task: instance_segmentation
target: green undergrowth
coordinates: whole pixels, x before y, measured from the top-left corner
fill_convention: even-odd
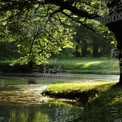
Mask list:
[[[47,95],[53,97],[63,98],[74,99],[78,102],[80,102],[80,105],[84,107],[83,113],[81,114],[82,118],[83,121],[90,122],[103,122],[103,121],[107,122],[118,121],[116,120],[122,118],[122,88],[117,88],[111,87],[116,83],[112,82],[113,83],[107,82],[97,82],[93,83],[87,82],[89,83],[74,83],[56,84],[51,85],[46,89],[44,90],[42,94],[45,95]]]

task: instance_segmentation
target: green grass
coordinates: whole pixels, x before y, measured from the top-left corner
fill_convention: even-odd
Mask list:
[[[19,78],[21,79],[16,79],[12,78],[14,79],[10,78],[3,78],[5,79],[1,79],[0,82],[0,86],[2,86],[6,85],[4,86],[9,85],[15,85],[24,84],[28,84],[28,80],[24,79]]]
[[[115,88],[111,87],[116,83],[104,82],[97,82],[93,83],[74,83],[56,84],[50,85],[47,89],[43,91],[43,94],[60,98],[64,98],[73,99],[80,101],[81,105],[85,107],[84,108],[82,115],[81,113],[82,119],[83,121],[88,122],[101,122],[105,121],[106,122],[110,122],[114,121],[118,118],[122,118],[122,93],[121,88]]]
[[[88,57],[84,58],[75,58],[59,59],[51,59],[49,60],[49,64],[46,65],[49,65],[54,71],[55,69],[55,71],[60,69],[62,73],[63,72],[67,72],[76,73],[76,74],[78,73],[82,74],[80,73],[89,74],[119,74],[119,64],[117,59],[107,58],[95,58]],[[4,61],[0,61],[1,64],[9,64],[13,61],[15,60],[6,60]],[[54,69],[51,67],[55,67]]]
[[[49,62],[49,66],[54,67],[60,67],[63,73],[64,72],[70,71],[72,73],[85,73],[100,74],[119,74],[119,67],[118,60],[116,59],[99,58],[98,58],[76,58],[72,59],[59,59],[57,60],[53,59],[55,60],[51,59]]]

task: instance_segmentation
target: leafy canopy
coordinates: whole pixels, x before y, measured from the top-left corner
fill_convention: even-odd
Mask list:
[[[40,64],[46,61],[44,60],[50,57],[52,53],[58,53],[62,48],[67,47],[72,47],[73,45],[72,40],[73,42],[73,36],[74,32],[72,28],[75,24],[74,22],[76,22],[83,25],[86,25],[86,23],[82,23],[84,19],[96,20],[101,22],[105,24],[103,20],[108,19],[108,16],[110,16],[112,12],[117,12],[122,10],[118,9],[110,9],[114,6],[112,5],[119,7],[121,0],[98,0],[100,1],[92,0],[87,1],[85,0],[31,0],[23,0],[25,1],[19,0],[1,0],[0,3],[0,13],[1,15],[0,20],[1,24],[0,25],[0,29],[1,41],[5,41],[14,42],[16,43],[17,50],[21,56],[19,60],[18,61],[22,63],[26,63],[31,61],[37,63],[35,64]]]

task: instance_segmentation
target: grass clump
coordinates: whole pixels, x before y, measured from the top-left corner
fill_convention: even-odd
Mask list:
[[[122,118],[122,95],[121,88],[117,88],[111,87],[116,83],[104,82],[96,82],[94,83],[74,83],[56,84],[50,85],[47,89],[43,91],[43,94],[60,98],[76,99],[76,100],[80,101],[81,104],[80,105],[84,107],[83,113],[81,114],[82,118],[83,121],[90,122],[104,122],[102,121],[108,122],[117,121],[117,120]]]
[[[87,82],[83,83],[68,83],[56,84],[50,85],[47,89],[42,92],[43,95],[48,95],[54,97],[61,98],[76,99],[82,103],[85,104],[93,97],[98,95],[98,94],[106,92],[114,83],[106,82],[96,82],[94,83],[90,82]]]

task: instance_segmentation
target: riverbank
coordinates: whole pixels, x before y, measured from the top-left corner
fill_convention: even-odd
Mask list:
[[[56,74],[40,73],[23,73],[25,74],[21,73],[2,73],[0,76],[0,83],[5,84],[12,85],[13,83],[13,85],[17,84],[15,85],[24,84],[28,84],[28,80],[33,79],[35,80],[37,84],[48,84],[65,83],[71,83],[75,82],[73,83],[90,82],[103,82],[101,81],[110,82],[118,82],[119,80],[119,75],[108,75],[92,74],[67,74],[59,73],[61,74],[57,73]]]
[[[45,68],[45,72],[49,72],[48,71],[49,68],[51,73],[52,72],[55,70],[55,72],[59,70],[61,72],[70,73],[68,72],[75,74],[97,74],[112,75],[119,74],[119,63],[117,59],[111,58],[103,58],[105,57],[98,58],[84,57],[86,58],[81,57],[81,58],[59,59],[53,59],[49,60],[49,63],[43,68]]]
[[[27,64],[24,65],[16,64],[13,66],[9,64],[13,62],[10,62],[0,61],[0,73],[48,73],[52,74],[54,73],[75,74],[96,74],[113,75],[118,75],[119,73],[119,64],[117,59],[109,58],[93,58],[87,57],[85,58],[76,58],[60,59],[56,58],[52,59],[50,59],[48,63],[40,65],[31,66]]]
[[[81,106],[84,106],[84,110],[82,114],[82,118],[88,122],[94,121],[93,122],[97,121],[102,122],[99,120],[103,120],[108,122],[115,121],[116,118],[114,117],[112,112],[113,112],[115,108],[115,113],[117,114],[118,118],[121,118],[122,116],[122,95],[121,88],[116,88],[116,89],[112,87],[115,83],[105,82],[97,82],[95,83],[71,83],[59,84],[55,84],[51,85],[42,92],[43,95],[49,96],[57,98],[64,98],[77,100],[78,104],[80,101]]]

